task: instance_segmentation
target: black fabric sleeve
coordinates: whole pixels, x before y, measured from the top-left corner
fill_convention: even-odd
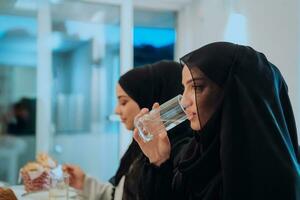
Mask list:
[[[177,167],[186,148],[193,137],[193,132],[188,132],[183,135],[179,136],[171,141],[172,147],[170,158],[160,166],[158,167],[150,163],[147,157],[144,156],[142,168],[142,174],[139,180],[139,196],[144,200],[162,200],[171,199],[173,200],[178,199],[175,194],[173,190],[172,185],[175,172],[176,174]]]
[[[144,200],[158,200],[171,199],[172,191],[172,186],[171,186],[173,174],[172,173],[172,167],[173,169],[172,163],[170,159],[168,160],[160,166],[158,167],[154,165],[149,162],[148,158],[145,157],[145,158],[142,171],[143,171],[141,178],[140,176],[139,185],[140,183],[139,192],[139,196]]]

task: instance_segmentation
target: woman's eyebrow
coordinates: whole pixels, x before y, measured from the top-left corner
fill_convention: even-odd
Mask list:
[[[116,97],[119,99],[124,98],[128,97],[124,95],[120,95]]]
[[[193,83],[193,79],[191,79],[187,81],[186,84],[186,85],[190,85],[188,84]]]
[[[196,81],[203,81],[206,79],[203,77],[198,77],[194,79],[193,78],[187,81],[186,84],[187,85]]]

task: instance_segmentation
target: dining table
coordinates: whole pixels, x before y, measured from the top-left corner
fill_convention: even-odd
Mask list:
[[[49,191],[47,190],[35,192],[26,192],[24,186],[25,185],[15,185],[13,186],[9,186],[8,188],[12,189],[14,192],[18,200],[49,200]],[[61,198],[58,200],[83,200],[87,199],[85,198],[76,190],[70,187],[69,190],[69,198]]]

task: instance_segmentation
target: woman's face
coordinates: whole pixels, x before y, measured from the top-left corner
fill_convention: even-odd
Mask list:
[[[137,103],[131,98],[128,95],[122,88],[118,83],[116,89],[116,93],[118,100],[118,101],[117,105],[115,109],[115,113],[120,116],[121,121],[125,124],[126,128],[129,130],[133,130],[134,128],[134,118],[140,111],[140,109]]]
[[[207,122],[213,114],[221,101],[222,97],[222,91],[220,87],[205,76],[205,74],[198,68],[192,70],[198,70],[197,72],[193,73],[194,77],[192,77],[191,73],[187,66],[185,65],[182,72],[182,82],[184,89],[183,97],[181,102],[186,109],[186,111],[192,130],[201,130],[202,128]]]

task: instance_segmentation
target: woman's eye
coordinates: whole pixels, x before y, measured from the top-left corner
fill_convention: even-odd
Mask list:
[[[121,105],[124,106],[125,106],[127,102],[125,100],[124,102],[120,102]]]
[[[205,88],[204,87],[203,85],[194,85],[191,87],[195,90],[197,90],[201,91]]]

